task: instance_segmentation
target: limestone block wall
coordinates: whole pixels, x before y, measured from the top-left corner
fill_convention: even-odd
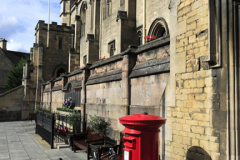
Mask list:
[[[117,40],[118,27],[118,23],[116,21],[117,14],[121,7],[120,4],[120,0],[114,0],[116,1],[111,1],[112,5],[112,13],[109,17],[108,14],[105,19],[102,19],[102,28],[100,32],[101,36],[101,40],[100,38],[101,44],[101,50],[100,48],[101,55],[99,56],[105,56],[106,58],[110,56],[108,49],[108,43],[114,40],[115,40],[116,45],[118,43]],[[114,54],[118,54],[120,53],[116,53]],[[116,51],[118,50],[117,48]]]
[[[81,45],[80,50],[80,66],[84,66],[83,59],[84,56],[87,56],[87,63],[90,63],[88,61],[89,57],[88,59],[89,53],[89,42],[86,42],[86,36],[82,36],[84,37],[81,37],[80,42],[80,47]]]
[[[1,101],[0,108],[0,121],[11,121],[25,119],[29,117],[22,117],[22,111],[21,111],[23,107],[23,92],[24,88],[23,86],[19,86],[5,93],[0,95],[0,103]],[[32,113],[32,110],[31,111]]]
[[[49,102],[51,102],[50,97],[50,92],[47,92],[43,93],[43,107],[47,109],[50,107],[51,103]]]
[[[122,91],[121,85],[121,81],[113,81],[113,82],[97,84],[95,85],[91,85],[87,86],[87,103],[102,104],[112,104],[121,105],[122,103],[122,98],[121,94],[123,90]]]
[[[164,73],[166,74],[152,75],[144,77],[136,78],[131,79],[131,113],[143,113],[143,109],[144,110],[146,111],[146,107],[149,114],[158,115],[160,115],[160,110],[162,107],[162,99],[158,97],[162,97],[164,93],[166,87],[169,80],[169,73]],[[145,107],[142,109],[140,108]]]
[[[61,108],[63,106],[64,98],[64,91],[63,93],[60,89],[59,91],[56,91],[52,92],[52,97],[51,110],[52,112],[56,112],[57,107],[58,108]]]
[[[173,133],[170,133],[165,142],[165,153],[167,158],[182,160],[188,158],[189,149],[194,146],[198,146],[206,151],[206,157],[210,155],[212,159],[220,159],[220,151],[222,147],[220,144],[220,130],[214,126],[215,119],[213,114],[215,109],[219,107],[216,102],[219,100],[219,96],[216,92],[216,83],[217,83],[214,70],[210,69],[208,64],[202,60],[203,57],[208,56],[208,43],[208,1],[204,0],[193,1],[185,0],[181,0],[179,5],[177,7],[177,24],[178,28],[176,40],[176,54],[170,56],[175,57],[186,57],[186,63],[184,71],[178,73],[173,77],[176,80],[175,105],[167,107],[167,112],[168,126],[165,126]],[[180,60],[178,59],[170,62],[173,64]],[[192,154],[196,154],[195,150]]]
[[[86,106],[87,110],[86,114],[88,114],[88,119],[90,115],[94,116],[95,115],[102,116],[111,120],[111,128],[114,130],[118,130],[118,131],[123,129],[123,127],[119,122],[118,118],[125,116],[127,112],[127,108],[124,104],[124,101],[121,94],[122,94],[123,90],[121,83],[121,81],[112,81],[114,82],[95,84],[97,85],[91,85],[87,86],[87,101]],[[110,132],[110,136],[115,137],[114,135],[115,133],[111,131]]]

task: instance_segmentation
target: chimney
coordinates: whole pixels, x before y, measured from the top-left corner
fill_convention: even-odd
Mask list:
[[[7,48],[7,40],[6,40],[3,38],[1,38],[0,43],[0,48],[3,48],[1,49],[6,50]]]

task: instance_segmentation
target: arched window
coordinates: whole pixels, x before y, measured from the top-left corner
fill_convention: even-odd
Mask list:
[[[85,30],[86,20],[86,7],[87,7],[85,2],[83,2],[81,9],[81,14],[80,12],[81,20],[81,36],[82,38],[85,34]]]
[[[142,45],[142,33],[143,32],[139,31],[137,33],[137,39],[138,37],[137,41],[138,45]]]
[[[53,77],[59,77],[62,73],[66,73],[68,71],[68,67],[67,66],[63,64],[60,64],[56,66],[53,71],[52,76]]]
[[[160,38],[165,36],[169,34],[168,26],[167,25],[166,21],[162,18],[157,18],[152,24],[149,30],[149,34],[147,35],[152,36],[154,35],[156,38]]]
[[[58,78],[61,74],[67,72],[62,68],[60,68],[57,72],[57,76]]]

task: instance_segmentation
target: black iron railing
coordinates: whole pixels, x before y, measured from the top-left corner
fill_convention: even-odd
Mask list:
[[[54,132],[54,127],[55,119],[54,117],[55,115],[51,113],[44,111],[39,111],[37,112],[36,125],[36,134],[39,134],[44,140],[50,144],[52,149],[53,149]]]

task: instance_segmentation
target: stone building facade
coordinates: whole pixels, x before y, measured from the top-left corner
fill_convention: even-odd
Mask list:
[[[3,38],[1,38],[0,41],[0,57],[1,61],[0,66],[0,75],[1,73],[0,80],[0,94],[6,92],[5,85],[6,85],[6,81],[9,70],[10,70],[20,62],[21,58],[25,59],[29,59],[29,53],[18,52],[16,51],[7,50],[7,40],[6,40]]]
[[[216,160],[239,159],[239,93],[239,50],[238,46],[239,38],[239,0],[221,0],[217,1],[207,0],[87,0],[62,0],[60,3],[62,7],[61,20],[62,25],[51,24],[49,34],[49,47],[47,43],[47,25],[40,20],[36,28],[36,42],[31,53],[31,62],[25,64],[25,78],[24,85],[28,85],[30,90],[36,88],[35,102],[47,107],[51,106],[51,110],[55,111],[57,107],[61,107],[64,100],[69,93],[76,93],[73,101],[78,101],[76,108],[89,115],[100,115],[112,120],[110,136],[119,140],[119,133],[124,129],[117,119],[125,115],[145,112],[167,118],[167,124],[161,128],[160,137],[160,159],[174,159],[178,160],[185,159],[211,159]],[[61,64],[63,70],[69,72],[50,81],[51,76],[58,76],[56,67]],[[143,38],[154,35],[155,39],[148,42]],[[63,51],[59,52],[59,45],[62,41]],[[77,65],[79,69],[74,70]],[[24,92],[27,93],[27,86]]]

